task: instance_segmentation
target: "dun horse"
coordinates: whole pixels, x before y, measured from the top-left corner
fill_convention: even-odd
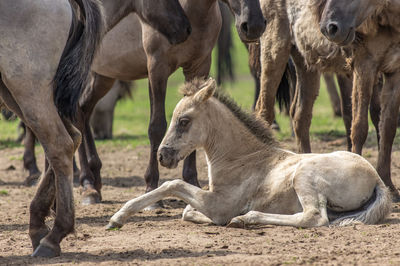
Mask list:
[[[346,60],[348,50],[331,43],[320,33],[318,25],[313,18],[309,0],[262,0],[261,4],[264,14],[270,23],[268,28],[260,39],[261,47],[261,90],[256,109],[259,115],[272,124],[274,117],[274,99],[280,82],[290,55],[296,66],[297,77],[296,88],[290,113],[298,145],[298,151],[303,152],[312,152],[309,137],[309,130],[311,122],[313,105],[318,93],[320,85],[320,73],[325,72],[334,72],[340,74],[339,81],[342,99],[342,113],[348,138],[348,149],[351,150],[350,130],[351,126],[351,80],[345,77],[350,77],[352,73]],[[379,117],[375,111],[371,117],[376,128],[378,129]]]
[[[91,63],[102,34],[102,17],[101,10],[96,1],[88,0],[78,0],[71,3],[65,0],[51,1],[34,1],[6,0],[1,2],[0,15],[0,29],[2,36],[0,43],[0,66],[1,70],[0,97],[7,107],[15,113],[27,126],[33,130],[44,148],[47,164],[46,171],[41,181],[30,207],[30,216],[29,233],[34,251],[33,256],[53,257],[60,254],[60,243],[63,238],[74,230],[74,206],[72,188],[73,169],[72,164],[73,153],[81,142],[81,134],[71,123],[70,119],[74,117],[80,94],[88,82]],[[56,204],[56,215],[53,227],[50,231],[44,222],[55,200]]]
[[[342,225],[358,222],[373,224],[383,220],[390,213],[391,207],[390,193],[371,164],[359,155],[345,151],[326,154],[297,154],[281,149],[274,139],[266,123],[241,111],[230,99],[215,92],[216,82],[210,79],[206,82],[197,80],[186,85],[183,91],[185,95],[175,108],[170,126],[159,148],[159,160],[162,165],[169,168],[174,168],[195,149],[204,148],[207,158],[209,178],[209,192],[180,180],[168,181],[155,190],[127,202],[117,213],[113,215],[107,228],[119,228],[125,223],[128,217],[153,203],[170,196],[177,197],[189,204],[183,214],[183,219],[194,222],[241,227],[254,224],[268,224],[309,227],[337,224]]]
[[[73,164],[73,155],[81,140],[81,135],[71,122],[76,116],[76,110],[82,90],[88,86],[89,75],[96,48],[101,40],[103,29],[103,16],[97,0],[77,0],[71,3],[63,0],[53,1],[29,1],[12,0],[4,2],[0,11],[0,27],[3,37],[0,41],[0,58],[1,72],[0,97],[7,107],[20,117],[27,127],[32,130],[44,148],[46,157],[46,169],[30,207],[30,220],[29,233],[34,251],[33,256],[52,257],[60,255],[60,243],[65,236],[74,231],[74,206],[72,190]],[[175,4],[175,9],[171,8],[170,19],[160,29],[175,43],[185,40],[188,35],[187,29],[190,25],[178,1],[151,1],[137,0],[135,7],[150,19],[154,18],[155,12],[165,5],[171,7]],[[50,207],[56,202],[56,215],[53,228],[49,230],[45,223],[45,218],[50,214]],[[156,8],[146,11],[150,3],[156,4]]]
[[[390,187],[397,200],[400,200],[400,196],[391,179],[391,152],[397,125],[397,115],[399,111],[400,99],[400,34],[400,1],[392,0],[377,1],[369,0],[352,0],[350,5],[346,0],[319,0],[314,2],[315,13],[322,32],[327,38],[338,45],[352,48],[352,64],[354,71],[353,98],[353,115],[352,138],[357,152],[361,153],[361,148],[366,139],[368,131],[367,112],[369,103],[375,98],[372,96],[373,86],[377,79],[377,73],[383,73],[384,77],[381,99],[382,111],[381,110],[379,151],[377,169],[385,184]]]
[[[156,30],[145,24],[140,25],[136,15],[129,15],[108,32],[103,40],[101,48],[92,68],[95,74],[94,86],[87,93],[81,103],[82,110],[81,127],[84,127],[84,138],[79,150],[80,158],[89,158],[89,167],[82,167],[82,175],[81,182],[84,186],[86,191],[83,199],[88,203],[94,203],[100,201],[101,178],[100,174],[101,162],[96,150],[89,124],[89,119],[95,105],[109,90],[116,79],[125,80],[134,80],[148,77],[149,81],[150,111],[150,120],[148,132],[151,147],[148,167],[144,175],[146,183],[146,191],[150,191],[158,187],[159,175],[157,157],[157,150],[167,127],[165,115],[165,101],[167,82],[170,75],[182,66],[185,79],[189,80],[195,77],[205,77],[209,75],[211,60],[211,52],[216,42],[221,25],[221,16],[217,0],[202,1],[192,0],[180,0],[189,19],[192,27],[192,32],[187,40],[179,45],[170,43]],[[260,37],[266,26],[266,22],[262,14],[258,1],[242,0],[225,0],[235,15],[236,27],[241,39],[246,42],[254,41]],[[185,160],[183,171],[183,179],[191,184],[198,185],[195,158],[195,152]]]

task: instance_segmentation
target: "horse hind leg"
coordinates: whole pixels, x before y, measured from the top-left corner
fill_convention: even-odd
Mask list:
[[[23,156],[24,168],[28,170],[30,174],[26,178],[24,182],[24,184],[28,186],[32,186],[36,184],[41,174],[37,166],[35,154],[35,146],[36,138],[34,134],[30,128],[25,126],[26,130],[25,129],[24,148],[24,154]]]
[[[327,200],[325,196],[317,192],[316,189],[310,186],[306,190],[303,186],[295,189],[301,205],[304,211],[292,215],[274,214],[257,211],[250,211],[244,215],[233,218],[227,227],[238,228],[244,228],[249,225],[279,225],[299,227],[307,228],[312,227],[324,226],[329,224],[329,221],[327,213]]]

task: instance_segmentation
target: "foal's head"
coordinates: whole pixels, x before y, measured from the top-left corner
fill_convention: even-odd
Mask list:
[[[204,145],[208,135],[209,112],[207,112],[207,105],[208,101],[214,94],[216,87],[216,82],[212,78],[206,81],[200,80],[196,80],[186,85],[183,99],[179,102],[175,108],[171,122],[167,132],[158,150],[160,165],[170,168],[175,168],[178,164],[179,161],[183,159],[196,149]]]
[[[388,0],[312,0],[319,7],[320,15],[319,19],[321,32],[331,41],[341,45],[347,45],[351,43],[355,40],[356,30],[363,22],[386,4]]]

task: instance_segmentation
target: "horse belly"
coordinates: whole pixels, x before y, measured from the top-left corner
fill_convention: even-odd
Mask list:
[[[92,67],[92,70],[101,75],[112,78],[123,80],[134,80],[148,77],[147,76],[147,58],[142,43],[142,32],[140,23],[135,14],[131,14],[122,20],[105,35],[101,44],[100,49],[96,57]]]

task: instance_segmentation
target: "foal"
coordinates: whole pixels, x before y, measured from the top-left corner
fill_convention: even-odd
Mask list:
[[[371,164],[359,155],[344,151],[325,154],[297,154],[281,149],[273,138],[269,129],[264,122],[246,114],[228,98],[215,93],[215,81],[209,79],[206,83],[196,80],[184,88],[184,97],[175,108],[170,126],[159,148],[159,160],[162,165],[169,168],[174,168],[195,149],[204,148],[207,158],[210,190],[206,191],[179,180],[166,182],[157,189],[128,202],[111,218],[108,229],[121,227],[129,216],[151,204],[169,196],[174,196],[190,204],[183,213],[183,219],[195,222],[205,222],[236,227],[243,227],[250,224],[265,224],[286,225],[300,227],[310,227],[327,225],[331,223],[343,225],[355,222],[373,224],[382,220],[390,213],[391,205],[390,193]]]

